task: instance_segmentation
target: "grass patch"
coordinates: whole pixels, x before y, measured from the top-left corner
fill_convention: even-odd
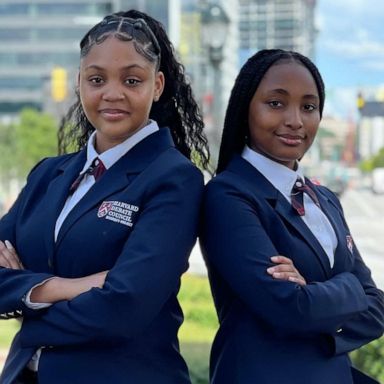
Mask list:
[[[20,323],[18,320],[12,319],[10,320],[0,320],[0,348],[2,349],[9,348],[9,347],[14,336],[19,329],[20,327]]]
[[[209,370],[209,356],[212,341],[218,327],[218,323],[208,280],[206,277],[197,276],[189,274],[185,274],[182,278],[181,288],[178,297],[184,313],[184,322],[180,328],[179,335],[181,352],[185,359],[189,368],[191,379],[193,384],[208,384]]]

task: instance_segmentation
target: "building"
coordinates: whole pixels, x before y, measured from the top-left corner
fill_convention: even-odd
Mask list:
[[[174,16],[179,0],[159,1],[153,0],[15,0],[0,0],[0,40],[4,43],[0,45],[0,116],[11,115],[18,112],[25,107],[33,107],[40,110],[44,109],[52,110],[53,105],[50,89],[51,75],[54,68],[59,67],[66,70],[69,90],[73,88],[79,63],[79,43],[81,39],[91,26],[101,20],[103,16],[112,12],[134,8],[145,11],[163,22],[166,28],[170,29],[171,9]],[[175,16],[172,21],[173,28],[171,32],[177,36],[178,25],[175,29]]]
[[[367,100],[360,106],[359,110],[360,114],[358,128],[358,152],[360,160],[368,160],[378,153],[384,146],[384,102],[380,100]]]
[[[253,53],[261,49],[279,48],[289,50],[294,50],[314,59],[314,44],[316,33],[314,16],[316,3],[316,0],[239,0],[239,10],[240,58],[242,63]]]

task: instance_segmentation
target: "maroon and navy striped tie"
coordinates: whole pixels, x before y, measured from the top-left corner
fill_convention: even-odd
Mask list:
[[[306,193],[314,202],[319,208],[320,206],[318,199],[315,193],[310,186],[304,183],[301,178],[297,178],[297,179],[292,189],[291,194],[291,204],[295,211],[301,216],[305,216],[304,202],[304,198],[303,194]]]
[[[106,169],[103,163],[99,158],[95,158],[88,169],[84,172],[81,173],[72,184],[69,191],[71,195],[72,194],[76,191],[85,176],[86,175],[90,175],[94,176],[96,183],[98,180],[103,174],[106,170]]]

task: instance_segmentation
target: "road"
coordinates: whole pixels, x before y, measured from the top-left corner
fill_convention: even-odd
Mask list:
[[[380,195],[376,195],[368,190],[347,190],[344,194],[341,199],[347,221],[356,244],[364,260],[371,270],[377,285],[384,290],[384,194]],[[193,251],[190,258],[190,272],[203,275],[206,275],[206,269],[198,246],[196,246]]]
[[[365,262],[370,268],[377,285],[384,290],[384,198],[384,194],[376,195],[368,190],[348,190],[341,199],[348,224],[355,242]]]

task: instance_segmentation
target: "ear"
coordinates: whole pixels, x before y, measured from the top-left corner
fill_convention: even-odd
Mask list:
[[[159,71],[156,74],[155,82],[154,97],[154,101],[157,102],[160,98],[160,97],[163,92],[165,84],[165,78],[163,72]]]

